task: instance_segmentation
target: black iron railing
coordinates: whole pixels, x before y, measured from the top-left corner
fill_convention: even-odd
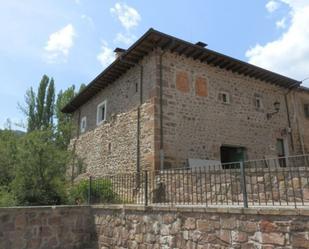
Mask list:
[[[214,165],[196,168],[185,168],[156,171],[145,171],[138,173],[119,174],[89,179],[89,192],[88,201],[92,204],[112,203],[131,204],[154,205],[175,205],[230,206],[241,206],[245,207],[256,206],[292,206],[296,207],[309,205],[309,155],[297,156],[231,163]]]

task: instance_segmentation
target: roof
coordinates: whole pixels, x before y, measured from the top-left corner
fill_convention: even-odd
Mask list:
[[[65,113],[72,113],[97,93],[111,84],[128,70],[133,67],[145,56],[156,48],[160,48],[166,50],[198,60],[202,62],[250,77],[255,78],[279,86],[289,88],[300,85],[301,82],[256,66],[214,51],[199,45],[200,44],[194,44],[172,36],[158,31],[151,28],[119,57],[101,73],[81,92],[66,105],[61,111]]]
[[[305,92],[309,93],[309,88],[304,86],[301,86],[296,89],[303,92]]]

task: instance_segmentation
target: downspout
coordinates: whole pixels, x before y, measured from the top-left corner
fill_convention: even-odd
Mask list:
[[[73,184],[74,180],[75,163],[76,153],[75,155],[76,147],[77,139],[79,138],[80,132],[80,124],[81,116],[81,112],[80,107],[78,111],[77,128],[77,136],[74,142],[73,147],[73,158],[72,165],[71,180],[71,184]]]
[[[140,65],[140,87],[139,104],[137,108],[137,160],[136,169],[137,173],[140,173],[141,168],[140,165],[140,123],[141,113],[140,109],[143,102],[143,67],[144,66]]]
[[[299,119],[297,113],[296,116],[296,124],[298,132],[300,143],[303,156],[305,154],[305,150],[304,139],[302,133],[303,135],[303,128],[302,130],[299,123]],[[295,91],[293,94],[293,102],[294,112],[296,113],[298,112],[295,101],[296,97],[295,96]]]
[[[164,168],[164,139],[163,134],[164,136],[163,129],[163,71],[162,60],[163,56],[166,52],[166,50],[162,52],[161,51],[159,58],[159,72],[160,82],[159,91],[160,89],[159,100],[160,118],[160,148],[159,152],[160,160],[160,170],[163,170]]]
[[[291,123],[290,112],[289,108],[288,101],[287,97],[290,92],[297,86],[299,86],[300,83],[296,83],[294,84],[289,88],[288,92],[284,94],[285,105],[286,107],[287,117],[288,125],[291,130],[290,135],[291,147],[294,155],[295,150],[294,141],[292,130]]]

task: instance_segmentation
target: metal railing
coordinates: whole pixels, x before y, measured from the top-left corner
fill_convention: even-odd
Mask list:
[[[309,206],[309,155],[287,157],[239,162],[201,167],[197,168],[185,168],[136,173],[121,174],[113,175],[97,178],[90,178],[89,185],[89,203],[93,204],[106,203],[139,204],[146,205],[170,205],[229,206],[241,206],[245,207],[256,206]]]

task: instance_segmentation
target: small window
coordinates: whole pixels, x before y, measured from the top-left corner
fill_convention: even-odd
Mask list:
[[[136,81],[135,86],[135,92],[138,92],[138,83]]]
[[[254,99],[255,103],[254,101],[256,109],[259,110],[263,109],[263,103],[261,97],[255,97],[255,101]]]
[[[84,133],[86,131],[87,123],[87,119],[85,115],[81,120],[80,129],[81,133]]]
[[[101,124],[102,123],[106,120],[106,101],[104,101],[98,105],[97,108],[97,125]]]
[[[305,117],[309,118],[309,104],[304,104],[304,109]]]
[[[230,100],[229,93],[225,92],[220,92],[219,95],[219,99],[222,103],[229,104],[230,102]]]

